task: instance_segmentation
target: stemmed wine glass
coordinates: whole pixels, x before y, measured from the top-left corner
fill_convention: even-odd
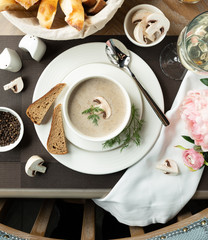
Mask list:
[[[179,2],[184,3],[194,4],[199,2],[201,0],[178,0]]]
[[[177,80],[182,80],[187,70],[190,70],[200,75],[208,76],[208,10],[195,17],[181,32],[178,38],[177,43],[172,43],[166,46],[161,53],[160,58],[160,64],[161,68],[165,75],[166,75],[170,78]]]

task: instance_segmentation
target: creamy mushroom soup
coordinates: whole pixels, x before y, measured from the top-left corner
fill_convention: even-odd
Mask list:
[[[68,110],[70,119],[75,128],[85,135],[92,137],[103,137],[108,135],[115,131],[120,125],[124,120],[126,112],[126,107],[125,98],[122,91],[114,82],[107,79],[101,78],[92,78],[85,81],[80,84],[73,90],[72,94],[69,99],[69,108]],[[99,114],[100,119],[98,121],[98,125],[93,124],[93,122],[88,119],[88,115],[81,113],[85,110],[89,108],[93,105],[94,106],[99,103],[93,102],[93,99],[98,96],[103,97],[108,103],[111,109],[111,114],[109,118],[104,119],[103,114]]]

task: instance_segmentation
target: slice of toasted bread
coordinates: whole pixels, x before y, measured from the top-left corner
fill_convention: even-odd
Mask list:
[[[26,9],[28,9],[40,0],[14,0],[17,2],[21,5]]]
[[[83,5],[87,7],[93,7],[96,3],[98,1],[94,0],[82,0]]]
[[[106,2],[103,0],[97,0],[97,3],[92,7],[87,9],[87,14],[94,15],[101,11],[106,5]]]
[[[65,16],[65,21],[70,25],[75,28],[79,31],[82,30],[82,29],[84,25],[84,17],[85,19],[84,9],[82,5],[82,0],[59,0],[60,6],[66,17]]]
[[[57,9],[58,0],[41,0],[40,5],[38,11],[37,17],[41,26],[45,28],[50,29],[54,20],[54,19]]]
[[[48,92],[43,96],[30,105],[29,106],[26,111],[27,116],[31,119],[31,121],[35,123],[36,124],[40,125],[44,117],[51,106],[55,100],[61,92],[65,86],[67,84],[63,83],[60,83],[55,86]]]
[[[62,109],[61,104],[58,104],[54,110],[53,115],[50,132],[49,135],[47,142],[47,148],[50,153],[55,154],[65,154],[68,152],[66,144],[64,129],[63,124],[62,113]]]

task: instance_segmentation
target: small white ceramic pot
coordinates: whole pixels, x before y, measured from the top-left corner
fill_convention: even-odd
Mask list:
[[[42,58],[44,55],[46,51],[46,44],[39,38],[32,35],[25,35],[21,40],[19,43],[19,48],[20,48],[25,51],[28,51],[33,59],[39,62]]]
[[[22,65],[21,59],[20,58],[18,54],[15,50],[9,48],[5,48],[0,55],[0,69],[9,71],[13,72],[17,72],[21,69]]]
[[[151,47],[156,45],[160,43],[165,37],[169,28],[168,26],[170,26],[169,20],[165,17],[162,11],[158,8],[152,5],[148,4],[140,4],[138,5],[137,5],[131,9],[129,11],[126,15],[124,21],[124,30],[127,37],[132,43],[140,47]],[[135,40],[134,31],[136,27],[136,24],[132,22],[132,18],[136,12],[141,11],[139,10],[143,10],[147,11],[161,15],[163,19],[164,17],[166,21],[165,22],[167,26],[166,27],[163,33],[155,40],[146,44],[141,43]]]
[[[20,132],[18,137],[16,141],[15,142],[5,146],[0,146],[0,152],[4,152],[14,149],[20,142],[23,136],[24,132],[24,127],[23,122],[20,116],[13,110],[9,108],[5,107],[0,107],[0,112],[9,112],[11,114],[16,117],[20,124]]]

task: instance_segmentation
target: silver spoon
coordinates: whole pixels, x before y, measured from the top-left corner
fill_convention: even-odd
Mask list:
[[[130,59],[130,55],[128,50],[124,45],[123,43],[116,39],[109,39],[106,43],[106,53],[110,61],[118,67],[126,69],[135,81],[143,94],[153,109],[156,114],[159,118],[165,127],[169,125],[169,121],[168,120],[164,114],[157,105],[141,84],[137,79],[134,74],[130,69],[128,65],[129,65]]]

